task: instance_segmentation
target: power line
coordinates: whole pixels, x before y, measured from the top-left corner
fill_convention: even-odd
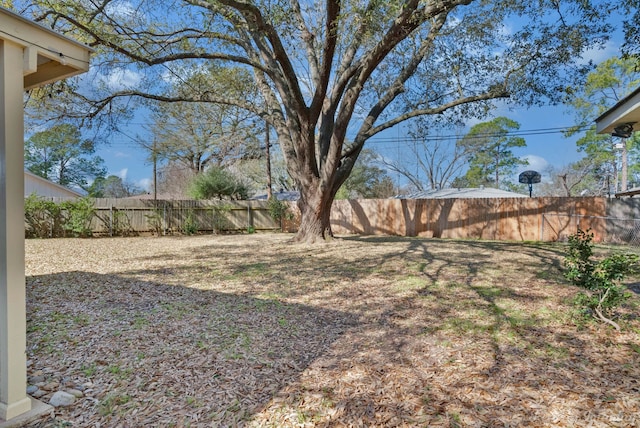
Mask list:
[[[548,128],[540,128],[524,130],[517,130],[504,133],[489,133],[477,134],[469,138],[480,138],[500,136],[530,136],[539,135],[562,134],[570,131],[577,132],[583,131],[589,129],[591,125],[573,125],[569,126]],[[447,140],[456,140],[462,137],[457,134],[441,134],[437,135],[418,137],[409,136],[401,137],[399,135],[395,137],[373,137],[368,139],[367,142],[377,143],[388,142],[407,141],[411,142],[418,141]],[[130,125],[146,126],[150,126],[149,122],[129,122]],[[205,125],[209,123],[214,124],[214,122],[199,122]]]
[[[522,136],[531,136],[557,134],[562,134],[571,131],[579,132],[590,128],[590,126],[584,125],[573,125],[564,127],[531,129],[511,131],[506,133],[489,133],[479,134],[472,136],[467,136],[464,138],[480,138]],[[436,141],[458,140],[462,138],[460,135],[448,134],[443,135],[438,135],[418,137],[409,136],[401,137],[373,137],[368,140],[369,143],[377,144],[382,143],[395,142]]]

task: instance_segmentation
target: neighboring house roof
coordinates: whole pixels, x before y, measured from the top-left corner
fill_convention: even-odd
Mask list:
[[[25,170],[24,173],[24,196],[26,197],[35,192],[38,196],[47,197],[82,197],[82,194],[73,190],[43,178]]]
[[[524,198],[529,196],[494,188],[447,188],[445,189],[433,190],[411,193],[413,194],[396,196],[397,199],[439,199],[462,198]]]
[[[158,193],[155,195],[155,199],[160,200],[191,200],[191,197],[183,194],[171,193]],[[149,200],[154,200],[154,194],[147,192],[142,194],[124,197],[121,199]]]
[[[272,195],[281,201],[296,201],[300,199],[300,192],[296,191],[282,191],[278,192],[273,192]],[[250,200],[267,200],[267,194],[261,194],[263,195],[258,195],[250,198]]]
[[[627,190],[627,191],[615,193],[614,197],[618,198],[627,196],[631,198],[636,195],[640,194],[640,187],[635,187],[633,188]]]

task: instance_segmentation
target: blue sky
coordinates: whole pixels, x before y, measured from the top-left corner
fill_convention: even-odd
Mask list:
[[[577,152],[575,142],[579,136],[565,138],[557,129],[569,127],[573,124],[573,118],[569,111],[562,106],[548,106],[528,109],[506,110],[497,110],[495,116],[506,116],[520,123],[522,132],[532,131],[535,135],[524,135],[527,145],[523,148],[517,148],[513,150],[517,156],[527,158],[530,164],[525,169],[533,169],[542,172],[549,164],[558,167],[566,165],[579,159],[582,155]],[[152,164],[147,160],[148,154],[134,141],[137,135],[144,135],[145,131],[142,126],[144,118],[139,118],[124,129],[126,135],[119,133],[113,135],[110,139],[110,144],[102,146],[98,153],[105,161],[109,175],[115,175],[150,191],[152,183]],[[380,137],[384,142],[376,141],[376,138],[372,139],[368,147],[388,153],[387,156],[393,157],[393,153],[403,148],[404,143],[395,129],[390,129],[385,135]]]
[[[139,115],[127,126],[122,128],[126,134],[116,133],[109,139],[110,143],[101,147],[98,153],[105,161],[110,175],[115,175],[144,189],[150,190],[152,185],[152,165],[147,161],[148,154],[134,141],[136,137],[146,135],[143,125],[147,122],[145,117]],[[533,135],[523,135],[528,146],[513,150],[517,156],[528,159],[530,165],[523,169],[532,169],[543,172],[548,165],[561,167],[577,160],[582,156],[577,152],[575,141],[580,137],[566,138],[558,131],[550,131]],[[574,118],[569,110],[561,105],[520,109],[499,108],[494,111],[493,117],[505,116],[520,123],[520,132],[566,128],[574,124]],[[402,143],[397,136],[404,134],[396,129],[390,129],[381,137],[385,141],[376,143],[374,138],[368,147],[392,153],[401,149]],[[602,50],[596,50],[585,53],[584,61],[592,61],[596,64],[611,57],[619,54],[619,46],[612,41]],[[135,84],[136,74],[123,74],[119,72],[102,78],[123,84]],[[471,121],[468,126],[475,124]]]

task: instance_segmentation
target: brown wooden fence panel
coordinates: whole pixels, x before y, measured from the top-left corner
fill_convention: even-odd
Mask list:
[[[93,232],[99,234],[113,234],[155,232],[156,228],[153,222],[157,220],[162,233],[180,233],[195,229],[200,232],[230,231],[245,230],[251,227],[256,230],[273,230],[281,228],[269,215],[265,201],[214,201],[192,200],[169,200],[123,199],[97,198],[95,202],[96,215],[91,225]]]
[[[332,229],[337,234],[389,235],[412,236],[528,241],[565,239],[579,228],[593,230],[596,240],[601,241],[606,238],[606,222],[607,198],[562,198],[548,197],[544,198],[504,198],[405,200],[399,199],[373,200],[339,200],[334,202],[331,215]]]
[[[637,226],[634,217],[640,217],[640,202],[636,200],[620,201],[603,198],[568,198],[543,197],[539,198],[453,199],[430,199],[338,200],[333,203],[331,217],[333,233],[340,234],[385,235],[528,241],[544,240],[548,241],[565,240],[579,228],[592,230],[596,241],[607,241],[608,235],[615,236],[615,241],[624,240],[624,235],[640,241],[640,219]],[[273,221],[268,213],[265,201],[194,201],[119,199],[95,199],[96,215],[91,226],[95,234],[111,234],[154,232],[153,218],[160,221],[162,233],[183,233],[190,224],[203,233],[228,230],[241,231],[250,227],[256,230],[282,230],[295,233],[301,217],[295,202],[288,205],[295,218],[286,220],[280,225]],[[618,222],[614,228],[610,223],[614,214]]]

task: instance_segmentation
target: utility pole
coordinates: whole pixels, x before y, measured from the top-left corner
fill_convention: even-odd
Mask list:
[[[157,208],[157,161],[156,144],[156,140],[154,136],[152,153],[153,169],[153,183],[154,207]]]
[[[265,132],[266,132],[265,137],[266,154],[267,172],[267,200],[271,199],[272,195],[272,177],[271,173],[270,150],[270,129],[269,124],[267,121]]]

